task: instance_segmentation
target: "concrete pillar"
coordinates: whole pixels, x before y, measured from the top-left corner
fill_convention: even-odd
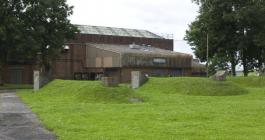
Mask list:
[[[33,75],[34,81],[34,91],[38,91],[40,88],[40,71],[36,70],[35,70]]]
[[[137,89],[138,88],[141,86],[141,72],[139,71],[132,71],[131,74],[131,86],[133,89]]]

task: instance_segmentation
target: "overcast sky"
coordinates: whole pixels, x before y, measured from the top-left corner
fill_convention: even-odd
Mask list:
[[[68,0],[69,4],[74,6],[74,14],[69,18],[73,24],[79,24],[100,26],[119,27],[123,28],[144,29],[156,33],[170,34],[174,34],[175,43],[174,48],[175,51],[187,53],[192,54],[192,51],[189,46],[183,40],[184,36],[189,24],[195,19],[198,10],[198,6],[189,0]]]

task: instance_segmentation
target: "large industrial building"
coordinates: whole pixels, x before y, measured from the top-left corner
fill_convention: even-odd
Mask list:
[[[76,25],[80,31],[75,40],[70,40],[65,43],[65,49],[57,60],[53,63],[52,72],[52,79],[65,79],[88,80],[96,80],[103,76],[109,76],[117,78],[121,82],[130,82],[131,71],[141,71],[146,74],[152,76],[192,76],[192,66],[194,66],[192,56],[188,54],[178,53],[173,51],[173,39],[167,39],[145,30],[105,27],[81,25]],[[12,83],[19,84],[32,83],[33,67],[35,66],[22,64],[20,65],[9,65],[5,67],[3,79],[6,83]]]

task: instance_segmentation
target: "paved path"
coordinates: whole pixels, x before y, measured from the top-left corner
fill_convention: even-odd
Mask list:
[[[44,129],[40,123],[37,118],[25,104],[21,102],[21,100],[16,95],[14,92],[9,92],[5,91],[5,93],[0,93],[0,140],[55,140],[56,138],[54,135],[45,129]]]

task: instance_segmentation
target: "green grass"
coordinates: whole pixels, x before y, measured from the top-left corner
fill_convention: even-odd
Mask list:
[[[150,79],[148,84],[147,84],[141,88],[141,91],[148,92],[154,92],[168,94],[179,94],[188,95],[207,96],[224,96],[239,95],[248,93],[248,91],[244,88],[230,81],[222,82],[214,81],[210,79],[202,78],[154,78]]]
[[[256,88],[265,88],[265,77],[251,76],[249,77],[243,77],[231,78],[230,76],[229,81],[231,81],[243,87]]]
[[[237,78],[232,78],[225,82],[218,83],[204,78],[151,78],[144,86],[137,90],[131,90],[125,84],[115,88],[110,88],[102,87],[99,82],[73,81],[55,80],[40,91],[36,93],[31,93],[27,91],[22,92],[19,96],[36,112],[45,126],[55,132],[58,136],[60,140],[82,140],[86,139],[93,140],[168,140],[184,139],[191,140],[219,139],[223,140],[232,139],[248,140],[261,139],[265,139],[265,87],[261,86],[255,87],[243,86],[251,84],[250,82],[265,82],[256,80],[261,80],[250,77],[245,79]],[[132,97],[141,98],[145,101],[142,103],[131,103],[127,100]]]
[[[31,89],[34,87],[31,85],[27,85],[21,84],[23,85],[17,84],[19,85],[13,84],[5,84],[2,86],[0,86],[0,90],[5,89]]]
[[[32,96],[32,94],[27,94],[33,101],[37,99],[38,100],[44,100],[48,102],[58,102],[56,101],[67,103],[71,103],[75,102],[80,103],[105,103],[103,104],[110,103],[129,103],[129,98],[138,98],[132,94],[133,90],[129,88],[130,87],[125,85],[121,85],[118,87],[106,87],[102,86],[100,82],[86,81],[80,81],[60,80],[56,80],[51,82],[46,86],[39,91],[33,94],[36,96]]]

